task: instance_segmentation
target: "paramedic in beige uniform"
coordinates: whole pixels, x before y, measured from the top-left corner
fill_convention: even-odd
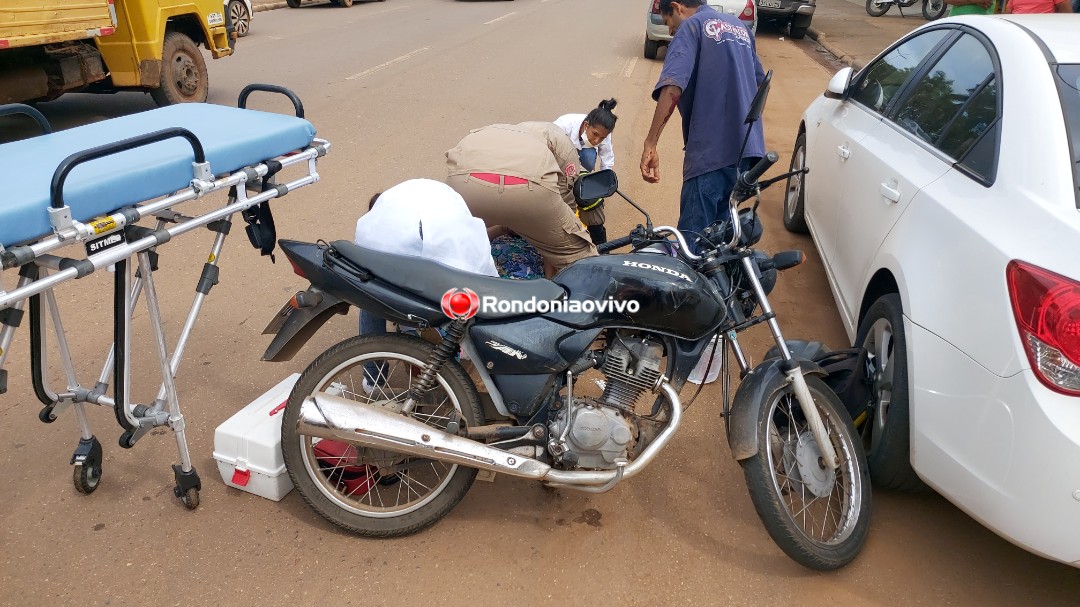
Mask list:
[[[575,214],[577,205],[571,189],[579,173],[577,150],[561,128],[551,122],[526,122],[515,125],[497,124],[474,130],[446,153],[448,170],[447,183],[462,196],[473,215],[484,220],[494,237],[501,229],[518,234],[540,251],[544,258],[545,272],[548,278],[575,261],[598,253],[582,223]]]

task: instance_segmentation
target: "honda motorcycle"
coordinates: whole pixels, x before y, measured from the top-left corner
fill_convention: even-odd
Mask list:
[[[282,453],[295,488],[318,514],[344,529],[369,537],[395,537],[423,530],[448,514],[461,500],[481,471],[535,480],[552,487],[604,493],[643,471],[665,448],[682,426],[684,406],[679,393],[709,344],[719,336],[724,417],[731,454],[742,465],[750,496],[771,537],[789,557],[812,569],[829,570],[845,565],[859,554],[868,534],[872,498],[864,452],[843,404],[824,382],[819,365],[792,356],[767,297],[779,272],[805,259],[797,250],[771,256],[751,248],[763,235],[757,212],[760,190],[788,176],[757,182],[778,157],[774,152],[741,176],[729,202],[734,221],[717,222],[700,234],[695,255],[678,229],[654,225],[646,212],[619,191],[615,173],[608,169],[578,179],[574,191],[582,201],[618,195],[645,214],[646,225],[601,247],[607,252],[631,245],[630,254],[605,254],[576,261],[549,280],[514,281],[460,271],[429,259],[378,252],[346,241],[312,243],[279,241],[294,270],[311,285],[295,295],[266,329],[275,336],[263,360],[288,360],[325,321],[355,305],[404,326],[441,329],[439,343],[401,334],[353,337],[329,348],[304,370],[284,407]],[[780,354],[751,369],[736,333],[767,323]],[[602,396],[583,396],[576,381],[592,369],[603,375]],[[740,369],[741,383],[731,399],[727,370],[729,349]],[[757,94],[746,127],[760,119],[771,72]],[[484,408],[476,383],[482,384],[491,403]],[[458,356],[475,367],[476,384]],[[752,198],[754,205],[739,212],[740,204]],[[509,302],[505,305],[478,305],[486,301]]]

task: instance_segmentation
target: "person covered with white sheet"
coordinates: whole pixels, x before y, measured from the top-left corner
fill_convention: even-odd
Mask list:
[[[361,216],[356,223],[354,242],[361,247],[388,253],[428,258],[460,270],[497,278],[498,273],[491,254],[491,246],[484,221],[473,216],[461,195],[445,183],[429,179],[410,179],[372,197],[368,212]],[[386,320],[366,310],[360,310],[360,335],[376,335],[387,333]],[[373,362],[365,366],[364,388],[370,390],[381,372]]]

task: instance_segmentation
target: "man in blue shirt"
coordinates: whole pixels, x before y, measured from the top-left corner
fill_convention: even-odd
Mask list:
[[[757,56],[754,35],[734,16],[721,13],[706,5],[703,0],[660,0],[659,11],[674,37],[669,44],[661,76],[652,93],[657,104],[649,134],[645,142],[640,166],[643,178],[650,183],[659,183],[659,158],[656,147],[660,134],[677,105],[681,114],[684,145],[683,183],[678,226],[696,253],[695,237],[714,221],[729,218],[728,199],[734,186],[737,166],[746,168],[765,154],[762,122],[754,122],[743,158],[739,153],[746,135],[744,120],[765,73]]]

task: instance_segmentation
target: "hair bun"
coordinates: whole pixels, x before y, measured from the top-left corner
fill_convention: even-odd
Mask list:
[[[605,110],[610,111],[616,107],[617,103],[616,99],[612,98],[607,100],[601,101],[598,107]]]

